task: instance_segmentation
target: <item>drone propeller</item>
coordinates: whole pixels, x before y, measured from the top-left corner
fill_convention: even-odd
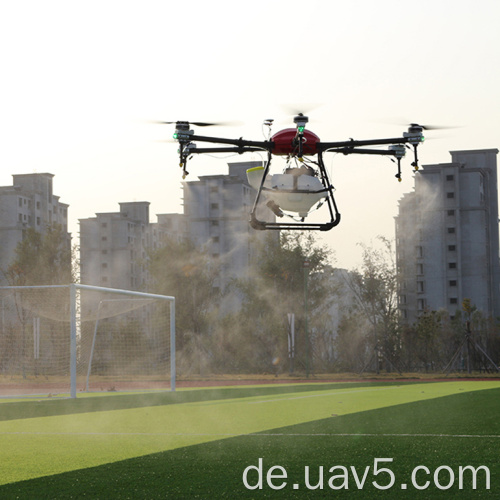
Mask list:
[[[402,123],[401,125],[409,127],[419,127],[423,129],[424,130],[430,130],[428,131],[437,130],[444,130],[449,129],[460,128],[460,126],[440,125],[424,125],[417,123]]]
[[[154,121],[151,123],[162,124],[166,124],[168,125],[181,123],[189,125],[200,126],[198,127],[219,126],[237,126],[241,124],[238,122],[199,122],[177,121]]]
[[[317,108],[321,106],[321,104],[315,103],[305,103],[299,106],[293,105],[283,105],[281,106],[286,113],[296,116],[297,115],[305,116],[309,114]]]
[[[406,126],[411,127],[419,127],[423,129],[424,130],[440,130],[450,128],[452,127],[443,126],[427,125],[423,125],[416,123],[411,123]]]

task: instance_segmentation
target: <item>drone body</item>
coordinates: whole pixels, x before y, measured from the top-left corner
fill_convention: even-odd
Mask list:
[[[274,144],[272,151],[273,155],[287,156],[293,154],[296,147],[294,143],[297,134],[297,130],[292,128],[288,128],[278,132],[272,136],[271,140]],[[308,130],[305,130],[303,136],[303,154],[306,155],[313,156],[317,154],[316,144],[320,142],[320,138],[314,133]]]
[[[382,139],[356,141],[322,142],[316,134],[306,129],[308,117],[300,113],[294,117],[295,128],[288,128],[281,130],[265,141],[254,141],[197,135],[190,129],[190,125],[203,126],[213,125],[212,123],[179,121],[162,123],[175,123],[176,127],[174,137],[179,143],[180,166],[183,170],[183,175],[187,175],[186,166],[188,159],[197,154],[212,153],[235,153],[240,154],[259,151],[267,153],[267,161],[263,161],[263,166],[247,170],[248,183],[258,192],[250,215],[250,224],[256,229],[290,230],[295,229],[328,231],[341,221],[334,197],[334,190],[326,170],[323,159],[324,153],[383,155],[393,157],[397,163],[396,179],[401,180],[401,160],[405,155],[406,149],[412,147],[414,152],[413,168],[418,171],[417,147],[424,141],[423,132],[426,127],[413,123],[401,137]],[[306,221],[310,213],[326,203],[330,220],[320,223]],[[260,220],[256,216],[257,206],[263,202],[281,222],[268,222]],[[280,174],[270,174],[273,156],[285,157],[286,165]],[[198,147],[198,143],[210,143],[211,147]],[[273,120],[267,120],[264,123],[270,130]],[[367,146],[377,148],[368,150]],[[387,149],[379,148],[387,145]]]

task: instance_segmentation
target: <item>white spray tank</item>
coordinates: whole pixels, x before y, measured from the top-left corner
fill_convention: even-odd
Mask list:
[[[276,215],[280,215],[277,211],[278,208],[289,212],[295,212],[301,217],[306,217],[313,206],[318,202],[327,197],[327,192],[319,179],[314,174],[312,169],[305,167],[287,168],[284,174],[274,174],[266,178],[263,188],[263,194],[274,206],[268,205]],[[255,167],[247,170],[247,176],[249,184],[255,189],[259,191],[264,173],[264,167]]]

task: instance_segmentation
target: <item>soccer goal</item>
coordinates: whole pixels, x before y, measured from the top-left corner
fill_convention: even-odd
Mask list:
[[[120,391],[175,390],[175,298],[170,296],[78,284],[48,286],[0,287],[0,396],[11,396],[37,394],[56,395],[69,395],[74,399],[79,392],[108,391]]]

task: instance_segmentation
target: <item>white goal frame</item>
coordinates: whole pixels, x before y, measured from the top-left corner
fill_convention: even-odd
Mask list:
[[[69,288],[70,298],[70,398],[77,398],[77,327],[79,319],[77,312],[77,290],[87,290],[100,292],[120,294],[126,296],[132,296],[137,298],[167,300],[170,304],[170,390],[175,392],[176,388],[175,340],[175,297],[129,290],[111,288],[80,284],[71,284],[67,285],[49,285],[27,286],[0,286],[0,290],[44,289],[65,288]]]

